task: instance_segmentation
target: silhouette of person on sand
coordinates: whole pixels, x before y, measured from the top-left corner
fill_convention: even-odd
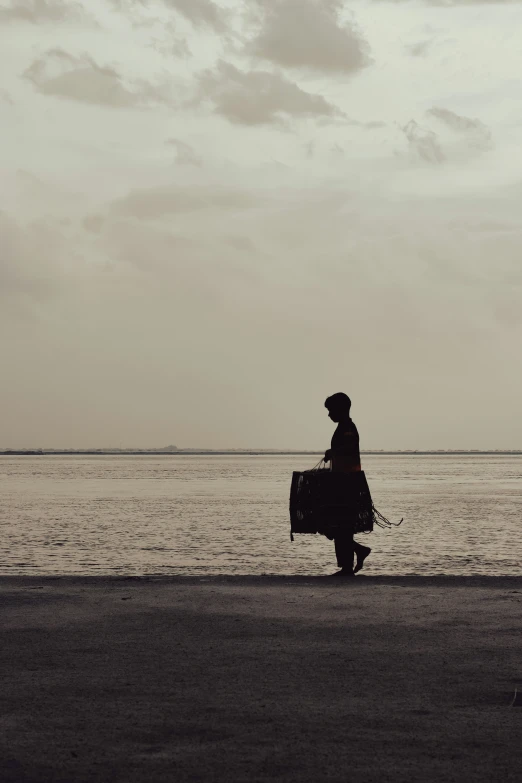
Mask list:
[[[351,400],[346,394],[341,392],[328,397],[325,403],[330,419],[338,425],[331,440],[331,448],[325,452],[324,460],[331,463],[331,469],[335,472],[352,473],[361,471],[361,466],[358,431],[350,416]],[[345,528],[335,533],[334,539],[337,562],[340,569],[334,576],[351,577],[363,568],[364,562],[372,550],[355,541],[353,535],[353,529],[348,522]],[[354,569],[354,555],[356,555],[356,564]]]

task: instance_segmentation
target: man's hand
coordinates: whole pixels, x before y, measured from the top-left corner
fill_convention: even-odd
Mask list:
[[[332,451],[331,449],[328,449],[325,453],[324,457],[324,461],[327,462],[331,461]]]

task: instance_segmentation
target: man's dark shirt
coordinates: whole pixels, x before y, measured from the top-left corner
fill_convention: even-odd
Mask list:
[[[350,417],[338,424],[331,441],[332,459],[332,471],[348,472],[361,471],[361,466],[359,444],[359,435],[356,426]]]

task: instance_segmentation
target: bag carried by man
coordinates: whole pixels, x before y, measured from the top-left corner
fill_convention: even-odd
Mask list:
[[[374,506],[364,471],[355,471],[351,473],[336,472],[320,467],[321,462],[315,468],[300,472],[294,471],[292,475],[290,498],[291,540],[294,534],[310,534],[319,533],[333,539],[340,530],[355,533],[372,532],[374,524],[389,529],[393,524],[379,513]]]

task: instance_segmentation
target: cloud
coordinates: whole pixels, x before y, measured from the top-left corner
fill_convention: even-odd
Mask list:
[[[259,2],[258,5],[263,13],[261,27],[255,38],[246,45],[245,52],[285,67],[310,68],[322,71],[353,73],[359,71],[370,62],[368,45],[358,30],[351,23],[340,23],[338,16],[343,4],[338,0],[271,0],[271,2]]]
[[[83,227],[90,233],[95,234],[99,234],[103,230],[105,223],[105,219],[103,215],[97,214],[92,214],[86,216],[83,220]]]
[[[428,52],[432,44],[432,40],[424,40],[410,45],[406,47],[406,51],[408,51],[411,56],[418,57],[422,57],[429,53]]]
[[[521,0],[424,0],[426,4],[435,6],[444,7],[480,5],[499,5],[518,4]]]
[[[490,148],[492,143],[492,135],[490,130],[481,120],[474,118],[469,118],[455,113],[447,109],[438,107],[434,107],[426,113],[431,117],[436,119],[452,131],[465,136],[467,144],[476,148],[485,150]]]
[[[163,23],[163,32],[167,34],[163,39],[159,38],[151,38],[150,43],[147,45],[162,55],[169,57],[172,56],[184,59],[190,58],[193,55],[186,39],[186,38],[176,35],[174,26]]]
[[[442,163],[445,159],[436,133],[429,129],[421,127],[415,120],[411,120],[405,126],[401,126],[401,129],[407,139],[410,152],[412,156],[430,163]]]
[[[310,399],[322,399],[325,372],[342,388],[339,356],[350,363],[361,417],[364,398],[383,376],[402,378],[393,400],[407,419],[412,399],[402,400],[409,383],[426,396],[414,411],[416,421],[424,416],[423,408],[443,390],[440,377],[452,376],[452,390],[465,411],[471,385],[501,405],[504,399],[491,378],[500,371],[502,383],[508,382],[512,364],[502,377],[502,363],[496,360],[499,344],[506,355],[515,355],[520,333],[519,285],[520,211],[494,194],[489,200],[390,198],[380,183],[365,192],[358,177],[338,188],[326,182],[305,192],[297,181],[289,188],[267,188],[248,176],[250,191],[232,185],[138,189],[106,208],[94,203],[82,231],[75,223],[62,232],[58,221],[0,221],[0,246],[6,251],[0,263],[0,297],[5,290],[12,304],[0,306],[2,325],[6,331],[17,316],[17,340],[4,365],[4,376],[12,382],[11,408],[17,425],[4,438],[52,443],[71,436],[62,421],[64,394],[70,394],[77,442],[160,442],[169,410],[186,409],[202,387],[214,406],[201,425],[201,440],[217,448],[222,444],[275,443],[302,437],[299,447],[310,447],[314,432],[280,434],[281,421],[243,433],[249,407],[267,404],[262,398],[291,397],[300,368],[314,352],[320,354],[326,371],[311,379]],[[31,404],[47,398],[57,410],[38,417],[45,425],[40,436],[25,421],[17,400],[36,385],[40,391]],[[231,394],[241,398],[251,393],[240,425],[228,420],[222,433],[212,430],[212,420],[225,417]],[[180,415],[173,422],[179,443],[194,444],[198,434]],[[430,431],[398,433],[391,427],[384,436],[413,438],[413,444],[398,441],[398,446],[421,448]],[[373,319],[363,334],[353,327],[366,314],[371,301]],[[382,448],[383,432],[368,425],[366,437]],[[95,418],[86,425],[94,393],[101,395]],[[151,376],[166,390],[164,397],[150,391]],[[135,391],[136,365],[140,367],[144,386]],[[217,403],[210,391],[223,389],[223,400]],[[244,203],[260,207],[238,213]],[[182,205],[188,194],[192,215]],[[373,357],[371,374],[368,380],[368,355]],[[494,368],[483,381],[484,365]],[[189,378],[180,392],[180,377]],[[304,402],[299,416],[307,420]],[[512,334],[507,348],[502,336]]]
[[[2,102],[6,103],[10,105],[15,105],[15,103],[10,94],[6,89],[0,88],[0,102]]]
[[[116,220],[112,219],[107,224],[103,239],[104,247],[111,261],[123,264],[126,273],[131,270],[139,270],[147,277],[161,276],[163,284],[168,284],[172,274],[176,274],[180,267],[192,267],[197,258],[197,243],[190,237],[178,234],[171,229],[149,223],[144,223],[133,220]]]
[[[164,102],[168,100],[164,90],[143,81],[135,82],[130,86],[126,85],[122,77],[114,67],[100,66],[88,55],[77,57],[57,48],[48,51],[33,62],[23,75],[43,94],[63,97],[82,102],[118,108],[129,107],[152,102]]]
[[[243,71],[224,61],[220,61],[215,71],[207,70],[199,76],[200,89],[199,100],[207,98],[213,102],[215,111],[234,123],[248,125],[259,125],[278,122],[289,117],[332,117],[341,114],[340,110],[329,102],[322,96],[309,93],[303,90],[283,74],[264,71]]]
[[[490,130],[481,120],[460,115],[448,109],[439,107],[432,107],[425,115],[429,126],[421,125],[414,119],[399,128],[407,139],[410,156],[415,159],[431,163],[440,164],[444,162],[458,161],[463,162],[471,159],[477,155],[492,149],[492,135]]]
[[[185,17],[196,27],[206,26],[220,33],[227,31],[228,13],[210,0],[163,0],[166,6],[173,8]]]
[[[22,225],[6,213],[0,211],[0,246],[3,250],[0,254],[0,296],[6,299],[14,295],[23,294],[38,298],[51,292],[59,275],[56,258],[60,255],[62,243],[60,234],[42,220]]]
[[[12,0],[6,6],[0,9],[0,21],[26,21],[31,23],[50,22],[54,22],[66,19],[75,18],[81,15],[83,10],[81,4],[74,2],[67,2],[64,0]]]
[[[380,129],[387,127],[387,123],[383,121],[366,121],[368,122],[356,123],[362,127],[369,130]]]
[[[218,33],[223,33],[227,32],[230,15],[229,11],[219,6],[211,0],[161,0],[164,6],[177,12],[186,19],[196,28],[209,28]],[[111,0],[113,6],[120,10],[128,10],[137,6],[148,7],[148,0]]]
[[[174,214],[213,209],[222,210],[242,210],[250,208],[260,203],[261,199],[245,191],[228,188],[206,187],[202,188],[192,187],[158,187],[133,190],[126,196],[116,200],[111,203],[109,210],[112,215],[131,217],[142,220],[155,219]]]
[[[186,143],[174,138],[170,138],[165,143],[175,148],[177,155],[177,163],[181,165],[185,165],[202,166],[202,159],[194,150],[191,146]]]
[[[444,8],[468,6],[491,5],[512,5],[519,4],[521,0],[423,0],[422,4]],[[389,2],[395,4],[404,3],[410,3],[412,0],[377,0],[377,2],[382,3]]]

